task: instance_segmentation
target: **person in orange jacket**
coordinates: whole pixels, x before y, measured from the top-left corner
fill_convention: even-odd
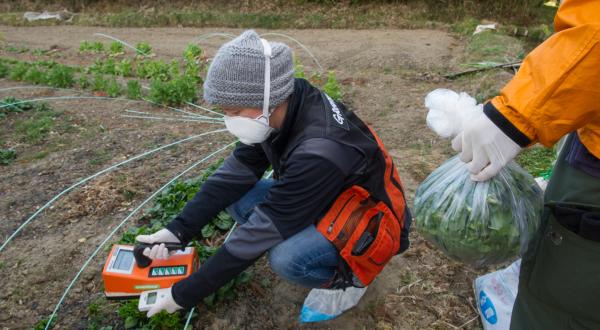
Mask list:
[[[462,133],[453,140],[453,147],[461,152],[460,157],[467,165],[474,181],[485,181],[493,177],[524,148],[537,142],[549,147],[568,134],[565,146],[561,151],[545,194],[545,206],[541,225],[522,260],[519,289],[512,316],[511,329],[564,329],[579,328],[600,329],[600,315],[598,311],[600,292],[600,1],[584,0],[565,0],[561,5],[554,20],[555,34],[531,52],[525,59],[518,73],[502,90],[500,94],[486,104],[482,113],[465,127]]]

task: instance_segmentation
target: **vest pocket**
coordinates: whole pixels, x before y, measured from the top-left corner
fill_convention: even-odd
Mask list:
[[[352,186],[340,195],[329,210],[317,225],[317,230],[327,238],[336,248],[353,274],[357,276],[363,285],[368,285],[379,274],[390,259],[399,251],[401,238],[400,234],[401,228],[401,223],[387,205],[383,201],[378,202],[372,199],[366,190],[358,186]]]
[[[591,320],[595,322],[600,322],[600,315],[597,311],[598,297],[600,297],[600,243],[585,239],[570,231],[558,222],[555,215],[551,214],[536,256],[528,286],[532,294],[549,305],[556,307],[578,319]]]

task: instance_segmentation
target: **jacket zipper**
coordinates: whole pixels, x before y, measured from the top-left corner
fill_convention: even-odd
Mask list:
[[[339,217],[342,212],[349,203],[356,197],[358,196],[354,195],[346,201],[334,219],[330,224],[327,230],[327,232],[328,234],[332,232],[333,228]]]

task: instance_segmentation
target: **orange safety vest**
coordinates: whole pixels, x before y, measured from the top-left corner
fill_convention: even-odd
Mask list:
[[[329,210],[317,225],[317,230],[335,245],[340,255],[352,272],[365,286],[370,284],[381,271],[393,256],[400,252],[401,232],[404,227],[404,222],[407,212],[406,203],[399,176],[391,158],[377,134],[369,127],[370,131],[376,141],[385,164],[385,172],[381,173],[384,189],[389,201],[389,206],[385,202],[373,199],[367,190],[357,185],[352,186],[340,194]]]

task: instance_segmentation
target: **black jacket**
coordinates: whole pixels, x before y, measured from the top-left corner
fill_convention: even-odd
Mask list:
[[[376,142],[366,125],[354,114],[303,79],[296,79],[294,88],[281,129],[263,143],[249,146],[240,143],[214,175],[207,180],[196,195],[167,227],[172,232],[184,243],[188,242],[221,211],[241,198],[261,178],[268,167],[272,165],[276,182],[270,189],[264,202],[256,206],[248,221],[235,229],[228,241],[191,276],[175,284],[172,291],[174,299],[182,307],[192,307],[254,263],[267,250],[319,220],[343,190],[355,184],[362,186],[376,199],[390,204],[383,185],[384,162]],[[406,218],[402,236],[400,252],[408,248],[408,231],[410,224],[410,216],[408,210],[404,214],[396,216]]]

